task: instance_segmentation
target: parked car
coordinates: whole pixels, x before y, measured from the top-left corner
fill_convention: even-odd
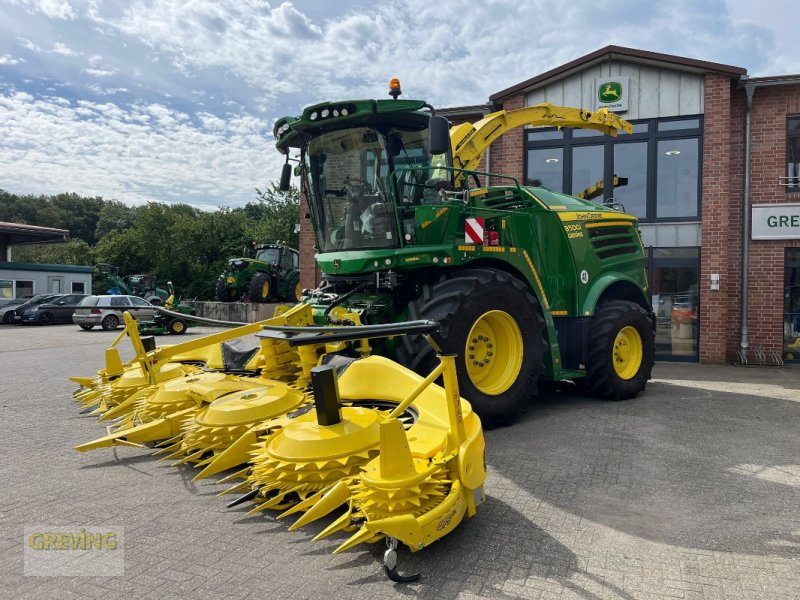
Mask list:
[[[136,296],[124,295],[94,295],[83,298],[71,319],[84,330],[89,330],[98,325],[105,330],[115,330],[123,321],[123,312],[128,311],[135,319],[152,320],[157,312],[155,307],[143,299]]]
[[[16,316],[22,324],[40,324],[44,325],[58,323],[68,323],[72,321],[72,316],[76,309],[80,301],[88,296],[85,294],[63,294],[54,297],[40,304],[22,310],[18,310]]]
[[[55,297],[57,295],[49,294],[39,294],[24,300],[18,304],[0,307],[0,321],[6,324],[15,322],[15,317],[22,311],[28,308],[47,301]]]

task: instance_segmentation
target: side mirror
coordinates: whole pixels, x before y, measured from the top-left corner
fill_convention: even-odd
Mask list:
[[[449,133],[450,123],[446,118],[439,116],[432,116],[429,120],[429,129],[430,155],[446,154],[450,148],[450,138]]]
[[[289,191],[290,187],[290,183],[292,172],[292,167],[288,162],[283,164],[281,175],[279,187],[279,191]]]

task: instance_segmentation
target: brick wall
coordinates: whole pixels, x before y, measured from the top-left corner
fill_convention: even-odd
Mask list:
[[[751,204],[800,202],[800,192],[788,193],[779,182],[779,178],[786,175],[786,116],[800,114],[800,86],[775,86],[756,88],[753,99],[751,149]],[[782,354],[785,252],[786,247],[800,247],[800,240],[752,240],[750,246],[750,261],[748,295],[748,321],[750,346],[760,346],[767,352]]]
[[[489,170],[494,173],[516,177],[522,186],[524,183],[524,128],[516,128],[503,135],[491,145],[491,150]],[[525,105],[525,97],[523,93],[504,99],[501,108],[508,111],[521,108]],[[507,184],[507,182],[495,182],[499,184]]]
[[[699,287],[700,293],[700,361],[706,363],[724,363],[726,358],[726,345],[730,328],[725,316],[731,308],[729,296],[735,288],[731,281],[729,263],[731,248],[729,234],[732,230],[730,222],[731,208],[737,204],[731,193],[732,150],[731,145],[731,78],[709,74],[705,78],[705,105],[702,176],[702,196],[701,261]],[[720,274],[720,290],[710,291],[709,285],[711,273]]]

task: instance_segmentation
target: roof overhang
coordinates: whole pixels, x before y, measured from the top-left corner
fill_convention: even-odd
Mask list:
[[[69,230],[14,223],[0,222],[0,237],[6,245],[10,246],[14,245],[31,244],[53,242],[63,242],[69,240]]]
[[[618,60],[662,68],[672,68],[679,71],[697,73],[717,73],[737,80],[747,74],[747,69],[739,67],[642,50],[610,45],[498,92],[489,96],[492,102],[502,101],[506,97],[530,91],[542,86],[559,80],[603,62]]]

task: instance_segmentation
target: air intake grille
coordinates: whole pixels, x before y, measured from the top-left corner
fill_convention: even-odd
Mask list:
[[[597,227],[589,229],[589,236],[598,258],[602,260],[609,259],[618,256],[629,254],[636,254],[639,248],[636,230],[629,226],[608,226],[606,227]]]

